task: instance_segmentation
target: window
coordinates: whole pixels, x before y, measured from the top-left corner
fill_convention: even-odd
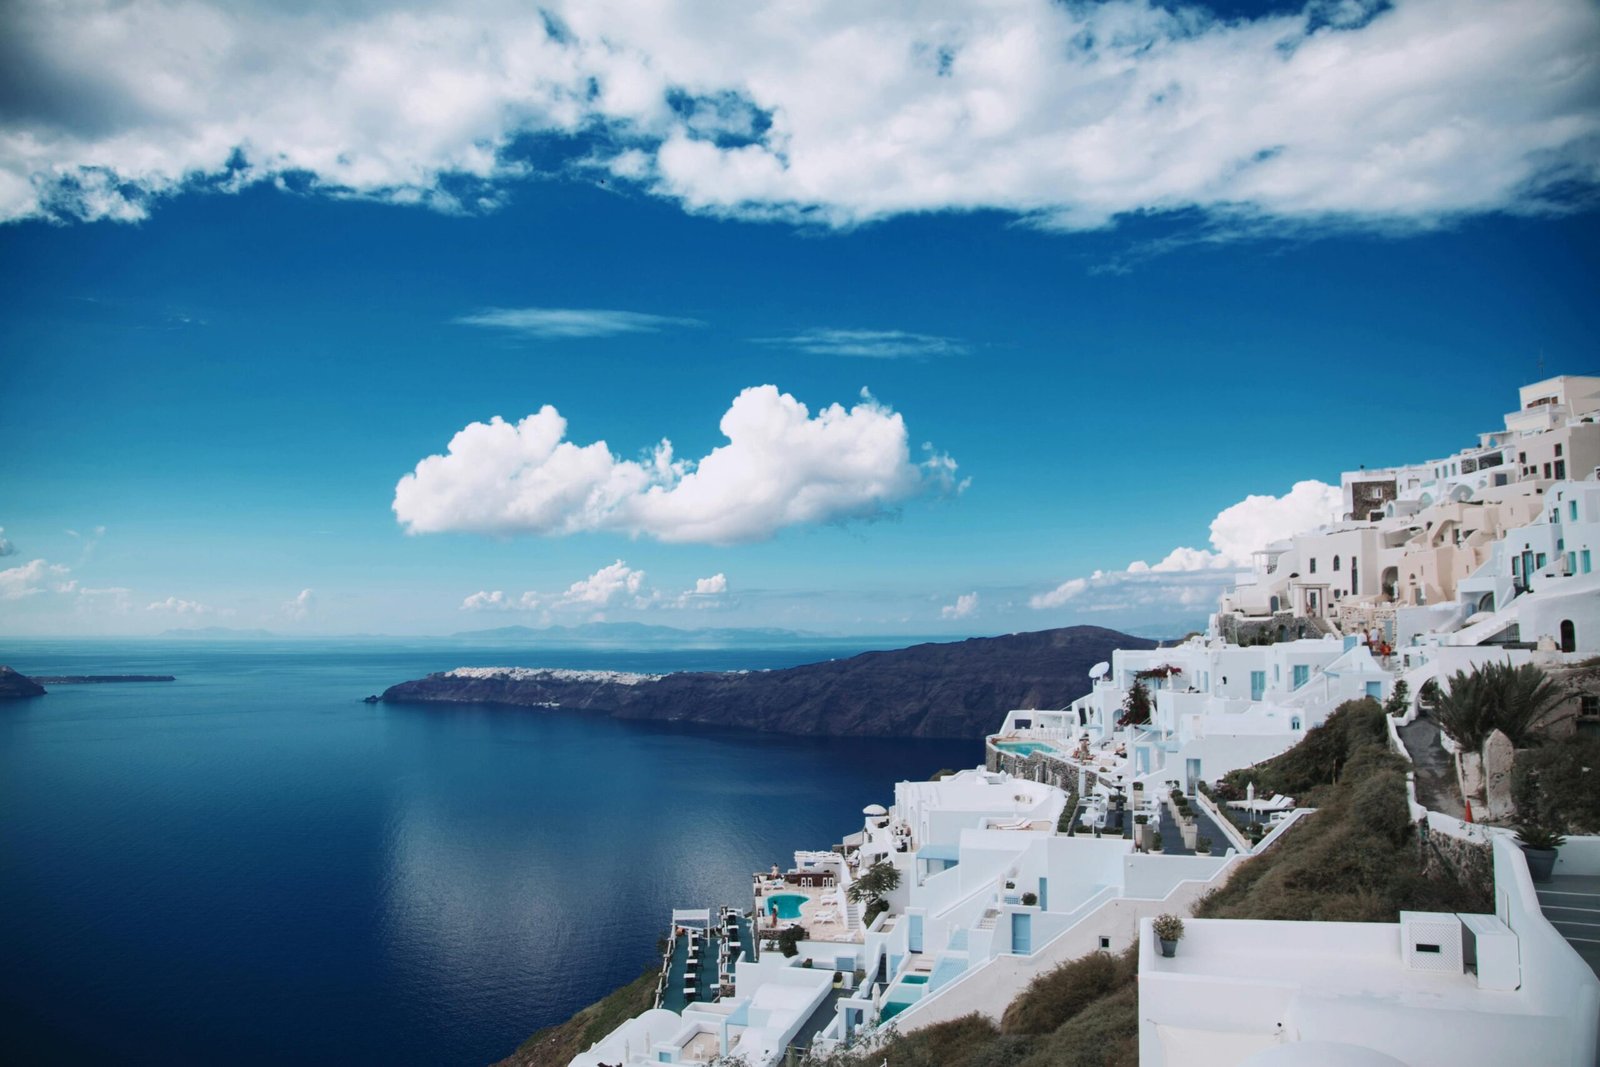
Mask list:
[[[1591,572],[1591,558],[1589,549],[1583,549],[1580,553],[1580,566],[1581,572],[1586,574]]]
[[[1303,686],[1309,679],[1309,665],[1294,665],[1292,669],[1292,688],[1297,689]]]
[[[1559,458],[1563,456],[1563,445],[1559,443],[1554,445],[1554,456]]]
[[[1544,553],[1537,553],[1535,559],[1535,565],[1536,569],[1545,567],[1547,560],[1547,555]]]
[[[1297,715],[1291,718],[1291,729],[1294,731],[1300,731],[1302,727],[1301,717]]]
[[[1554,463],[1555,479],[1563,479],[1566,477],[1565,460],[1559,460]]]
[[[1600,695],[1592,694],[1580,694],[1580,700],[1579,717],[1584,718],[1595,718],[1600,717]]]
[[[1341,568],[1341,562],[1340,558],[1337,554],[1333,559],[1332,566],[1333,571],[1338,572]]]
[[[1566,555],[1566,568],[1569,575],[1577,573],[1577,561],[1575,552],[1568,552]]]
[[[1576,521],[1578,518],[1578,508],[1577,501],[1575,500],[1569,502],[1569,517],[1570,521]]]
[[[1543,463],[1543,474],[1544,478],[1549,479],[1552,475],[1550,462]]]
[[[1312,557],[1309,561],[1309,573],[1315,574],[1317,569],[1316,559]]]
[[[1515,579],[1521,576],[1520,567],[1521,560],[1520,556],[1512,556],[1512,575]]]
[[[1252,702],[1261,700],[1265,689],[1265,680],[1266,676],[1265,671],[1252,671],[1250,676],[1251,698]]]
[[[1518,462],[1524,464],[1526,463],[1526,452],[1518,452]]]

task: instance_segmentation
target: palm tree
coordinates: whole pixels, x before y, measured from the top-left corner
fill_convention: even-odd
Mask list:
[[[1529,664],[1514,667],[1505,663],[1488,663],[1477,668],[1470,674],[1459,671],[1450,679],[1448,687],[1439,692],[1431,714],[1442,730],[1464,749],[1479,752],[1490,734],[1497,729],[1505,733],[1515,747],[1525,747],[1534,737],[1534,728],[1545,715],[1567,698],[1567,693],[1539,668]]]

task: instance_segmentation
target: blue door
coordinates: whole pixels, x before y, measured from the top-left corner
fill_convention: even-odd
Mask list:
[[[1048,880],[1044,877],[1039,878],[1038,905],[1041,910],[1048,910]]]
[[[1370,681],[1366,683],[1366,695],[1372,699],[1381,701],[1382,697],[1382,683],[1378,681]]]
[[[1031,954],[1031,914],[1013,913],[1012,918],[1012,952],[1018,954]]]
[[[1266,682],[1266,671],[1252,671],[1250,675],[1250,689],[1252,702],[1262,700]]]
[[[912,914],[908,918],[909,925],[908,932],[908,951],[913,952],[921,952],[923,948],[923,915]]]

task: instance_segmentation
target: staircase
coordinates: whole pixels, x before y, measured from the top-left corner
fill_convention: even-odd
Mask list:
[[[854,901],[847,901],[845,912],[845,929],[852,931],[860,929],[861,925],[860,905]]]
[[[1600,975],[1600,876],[1559,876],[1549,883],[1535,885],[1542,913],[1553,927],[1567,939],[1596,973]]]

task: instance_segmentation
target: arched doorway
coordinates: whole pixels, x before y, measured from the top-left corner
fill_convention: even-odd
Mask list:
[[[1495,600],[1493,592],[1487,592],[1479,601],[1476,610],[1480,612],[1493,612],[1495,609]]]
[[[1560,624],[1560,650],[1567,653],[1576,652],[1575,624],[1570,620],[1563,620]]]

